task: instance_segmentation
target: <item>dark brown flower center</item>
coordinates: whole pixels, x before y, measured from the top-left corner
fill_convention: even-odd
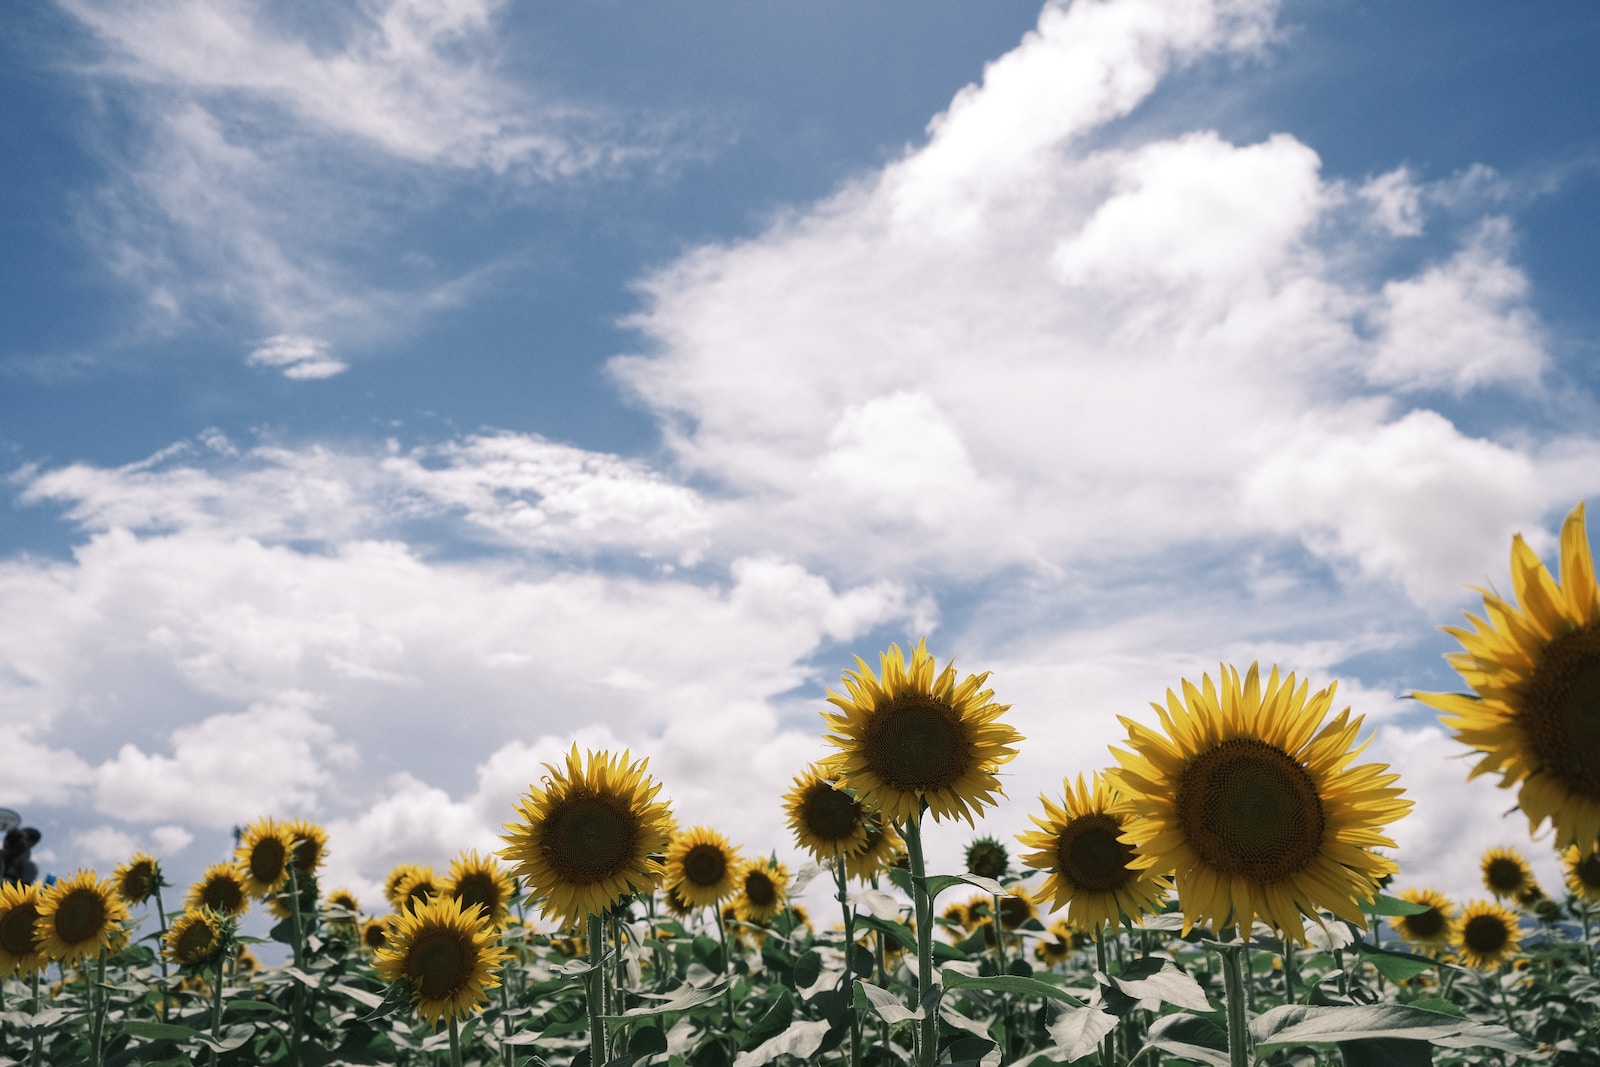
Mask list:
[[[1176,800],[1179,823],[1188,842],[1203,863],[1225,874],[1269,884],[1293,876],[1312,862],[1322,847],[1326,823],[1322,802],[1313,779],[1303,766],[1278,747],[1255,738],[1231,738],[1192,759],[1179,778]]]
[[[1435,905],[1424,912],[1402,917],[1400,921],[1406,933],[1416,940],[1440,940],[1445,933],[1447,925],[1444,913]]]
[[[1127,883],[1132,876],[1128,865],[1135,855],[1134,848],[1118,839],[1122,831],[1119,821],[1110,815],[1101,812],[1074,817],[1060,832],[1057,843],[1058,870],[1077,888],[1100,892],[1114,891]]]
[[[925,792],[951,787],[973,766],[973,745],[967,729],[953,706],[919,693],[903,693],[879,705],[867,720],[863,745],[868,769],[891,788],[905,792]]]
[[[62,941],[69,945],[77,945],[102,937],[107,925],[107,913],[106,904],[97,890],[85,888],[69,891],[56,907],[54,917],[55,931]]]
[[[366,927],[363,933],[363,941],[368,948],[375,949],[384,947],[387,943],[388,939],[386,931],[382,923],[374,922]]]
[[[777,901],[777,889],[775,884],[767,873],[759,869],[752,869],[746,873],[744,881],[744,893],[750,904],[758,908],[772,907]]]
[[[1510,939],[1510,932],[1502,918],[1494,914],[1477,915],[1469,920],[1463,926],[1463,942],[1468,948],[1481,955],[1492,955],[1504,949]]]
[[[427,930],[420,934],[412,943],[406,959],[405,973],[422,997],[428,999],[442,999],[455,995],[466,985],[472,973],[475,953],[473,947],[462,934],[453,930]]]
[[[216,931],[206,921],[197,921],[188,925],[180,934],[174,947],[174,954],[181,963],[192,963],[204,959],[210,952],[216,943]]]
[[[723,881],[728,869],[728,859],[724,850],[716,844],[700,843],[694,845],[686,851],[682,863],[683,872],[687,881],[699,887],[708,888],[716,886]]]
[[[1489,861],[1484,867],[1484,876],[1487,886],[1499,895],[1510,895],[1522,889],[1527,881],[1527,872],[1523,864],[1512,858],[1499,857]]]
[[[1593,624],[1556,637],[1545,647],[1533,671],[1517,695],[1515,720],[1526,736],[1539,765],[1537,773],[1550,773],[1571,790],[1587,798],[1600,799],[1600,625]]]
[[[461,903],[463,912],[469,911],[473,905],[481,905],[483,918],[492,919],[496,916],[502,903],[499,887],[494,878],[485,872],[474,871],[465,875],[454,883],[453,895]]]
[[[213,877],[203,885],[200,895],[202,904],[220,913],[232,915],[241,910],[244,902],[244,897],[241,886],[231,877]]]
[[[1588,889],[1600,889],[1600,852],[1591,852],[1581,858],[1573,868],[1574,873],[1578,881]]]
[[[802,822],[810,834],[825,843],[834,843],[844,841],[854,836],[861,823],[862,809],[860,803],[846,793],[825,782],[812,783],[803,796],[800,808]]]
[[[267,837],[257,842],[251,849],[249,857],[249,867],[252,877],[259,883],[270,885],[276,883],[282,876],[287,858],[287,852],[282,842],[274,837]]]
[[[37,904],[31,900],[18,904],[0,916],[0,950],[14,957],[22,957],[34,953],[38,943],[35,926],[38,915]]]
[[[153,871],[147,865],[141,864],[129,869],[122,877],[119,889],[124,900],[132,904],[141,904],[153,893]]]
[[[591,793],[580,793],[565,800],[549,815],[544,838],[546,858],[562,880],[569,883],[588,884],[612,877],[627,866],[632,858],[639,829],[637,821],[618,799]]]

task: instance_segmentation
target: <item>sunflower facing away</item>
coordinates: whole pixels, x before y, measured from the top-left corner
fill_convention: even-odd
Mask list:
[[[1570,845],[1562,853],[1564,882],[1571,893],[1582,901],[1593,903],[1600,900],[1600,849],[1581,850],[1575,845]]]
[[[1380,877],[1397,873],[1396,863],[1371,849],[1395,844],[1381,830],[1412,807],[1383,764],[1350,765],[1365,745],[1356,743],[1362,717],[1352,720],[1348,707],[1328,722],[1335,685],[1308,695],[1310,685],[1273,669],[1264,684],[1254,663],[1242,680],[1232,667],[1222,666],[1220,691],[1207,674],[1199,687],[1184,680],[1182,700],[1169,689],[1166,706],[1154,705],[1164,731],[1158,731],[1123,717],[1133,752],[1112,749],[1121,767],[1107,772],[1116,814],[1136,816],[1126,823],[1124,837],[1139,853],[1132,864],[1158,872],[1172,871],[1184,918],[1184,932],[1201,923],[1249,930],[1256,916],[1300,944],[1306,944],[1303,917],[1324,908],[1364,929],[1365,922],[1357,902],[1375,898]]]
[[[129,912],[109,880],[100,881],[92,870],[80,870],[71,877],[48,888],[41,894],[35,930],[46,956],[69,967],[111,946],[115,936],[129,917]]]
[[[197,970],[211,966],[221,959],[229,941],[228,921],[205,909],[187,911],[173,921],[164,938],[163,952],[167,959],[181,967]]]
[[[1075,788],[1070,780],[1063,780],[1064,801],[1060,805],[1041,795],[1046,817],[1030,816],[1040,830],[1026,832],[1016,837],[1024,847],[1038,850],[1022,856],[1022,862],[1032,869],[1051,872],[1035,896],[1041,902],[1049,901],[1052,910],[1068,907],[1067,922],[1076,929],[1099,932],[1106,924],[1159,911],[1171,885],[1166,877],[1134,864],[1135,848],[1122,840],[1124,817],[1108,812],[1113,797],[1103,775],[1096,775],[1090,789],[1080,773]]]
[[[25,977],[43,971],[48,961],[37,927],[41,891],[38,884],[0,883],[0,980],[13,974]]]
[[[115,870],[112,880],[118,895],[129,906],[144,904],[158,887],[164,884],[159,863],[155,858],[144,853],[135,853],[130,859]]]
[[[1010,855],[1004,844],[992,836],[985,835],[974,839],[967,848],[965,854],[965,862],[968,873],[996,880],[1003,878],[1010,870]]]
[[[253,823],[245,829],[236,852],[236,859],[248,896],[260,900],[281,890],[287,881],[294,840],[286,826],[269,817]]]
[[[1456,907],[1449,899],[1431,888],[1409,888],[1400,893],[1400,898],[1409,902],[1427,906],[1429,910],[1420,913],[1395,917],[1390,920],[1398,935],[1406,941],[1422,945],[1441,945],[1451,940],[1455,931]]]
[[[1452,942],[1464,964],[1483,970],[1496,968],[1518,950],[1521,937],[1518,916],[1513,912],[1494,901],[1474,901],[1465,906]]]
[[[867,807],[898,823],[917,817],[924,801],[934,818],[960,817],[972,824],[976,813],[1004,793],[996,776],[999,766],[1015,757],[1021,734],[997,720],[1009,707],[992,702],[993,691],[981,688],[989,674],[970,675],[958,683],[953,663],[939,673],[923,639],[913,651],[909,666],[897,644],[881,655],[879,675],[858,657],[856,670],[843,673],[847,697],[829,691],[827,699],[843,713],[822,712],[828,731],[824,739],[841,750],[823,761],[824,771],[858,796]]]
[[[234,864],[213,864],[204,870],[200,879],[191,886],[185,901],[186,909],[208,908],[221,915],[230,917],[239,915],[247,909],[249,902],[242,874]]]
[[[473,905],[481,906],[483,919],[496,927],[502,927],[507,923],[514,894],[514,885],[509,873],[492,857],[481,856],[475,849],[462,854],[453,861],[443,888],[444,892],[461,901],[464,910],[469,911]]]
[[[822,774],[819,765],[813,764],[796,777],[784,800],[788,823],[800,847],[807,850],[820,862],[828,862],[840,855],[856,852],[867,844],[868,822],[865,809],[859,800],[837,787]]]
[[[1459,740],[1482,754],[1469,775],[1497,773],[1503,788],[1518,787],[1518,803],[1534,831],[1547,819],[1554,826],[1556,848],[1576,843],[1586,847],[1600,838],[1600,601],[1581,502],[1566,518],[1561,531],[1559,584],[1519,534],[1512,540],[1511,575],[1515,604],[1483,590],[1484,618],[1468,615],[1472,628],[1444,627],[1463,648],[1445,657],[1474,693],[1413,693],[1418,700],[1444,713],[1440,718]]]
[[[542,913],[573,925],[602,912],[626,896],[647,890],[658,882],[664,869],[657,856],[666,851],[671,818],[666,804],[655,799],[662,786],[645,773],[649,760],[631,761],[628,753],[591,752],[584,760],[575,744],[567,757],[565,771],[550,764],[543,788],[532,787],[516,807],[523,821],[506,825],[508,844],[498,854],[514,865],[513,874],[528,884],[531,896],[544,898]]]
[[[665,857],[665,880],[669,891],[676,894],[680,901],[691,909],[713,906],[730,897],[737,891],[735,876],[742,861],[737,849],[731,846],[723,835],[710,827],[699,826],[678,834],[672,840]]]
[[[1535,876],[1527,860],[1515,848],[1504,847],[1488,850],[1481,859],[1481,869],[1484,885],[1499,899],[1515,899],[1527,893],[1535,884]]]
[[[905,845],[898,832],[879,815],[869,816],[866,842],[859,851],[845,855],[844,859],[847,877],[852,880],[867,883],[878,876],[905,856]]]
[[[478,918],[475,908],[463,913],[461,902],[442,893],[393,919],[386,944],[376,950],[375,966],[381,977],[390,982],[405,981],[412,991],[413,1003],[421,1016],[436,1026],[441,1019],[465,1019],[487,1000],[486,990],[501,984],[495,972],[510,954],[496,944],[496,928]]]
[[[768,924],[784,907],[788,896],[789,874],[785,865],[772,858],[756,858],[743,865],[736,874],[738,891],[734,899],[735,914],[743,922],[759,925]]]

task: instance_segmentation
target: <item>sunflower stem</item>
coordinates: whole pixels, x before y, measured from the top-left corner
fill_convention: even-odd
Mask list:
[[[40,989],[41,979],[41,968],[35,966],[31,978],[32,1005],[31,1009],[33,1014],[37,1015],[40,1009],[41,999]],[[36,1030],[33,1037],[29,1061],[30,1067],[39,1067],[40,1057],[42,1046],[42,1030]]]
[[[918,959],[917,997],[924,1016],[919,1022],[916,1061],[919,1067],[933,1067],[937,1060],[939,988],[934,984],[932,970],[932,935],[933,929],[932,902],[928,892],[926,872],[920,828],[921,812],[920,806],[905,823],[901,831],[907,847],[915,912]]]
[[[97,959],[94,984],[91,990],[92,1021],[91,1028],[91,1045],[94,1067],[101,1067],[104,1061],[103,1046],[103,1034],[106,1011],[105,974],[106,951],[103,946],[99,952]]]
[[[1106,939],[1109,932],[1115,929],[1111,923],[1096,926],[1094,934],[1098,975],[1109,979],[1109,956]],[[1101,1063],[1109,1067],[1115,1063],[1116,1045],[1116,1034],[1113,1029],[1102,1039],[1100,1054]]]
[[[1293,943],[1286,938],[1283,942],[1283,963],[1285,986],[1285,1003],[1296,1003],[1295,984],[1297,963]]]
[[[585,977],[590,1030],[590,1067],[601,1067],[607,1061],[607,1042],[605,1029],[603,999],[604,964],[604,918],[598,914],[590,914],[587,925],[590,968]]]
[[[1229,1054],[1231,1067],[1250,1067],[1250,1037],[1248,1027],[1248,1006],[1243,961],[1246,945],[1242,942],[1221,943],[1212,942],[1221,957],[1223,971]]]
[[[449,1042],[451,1067],[462,1067],[459,1030],[459,1024],[456,1015],[452,1012],[449,1019]]]
[[[510,1003],[509,994],[510,974],[506,973],[503,978],[500,985],[500,995],[502,1010],[502,1030],[504,1038],[508,1042],[512,1035],[512,1025],[510,1015]],[[505,1067],[516,1067],[515,1046],[507,1043],[502,1043],[502,1061]],[[506,970],[510,971],[509,960]]]
[[[214,968],[212,996],[211,1029],[213,1039],[219,1041],[221,1032],[224,976],[224,968],[230,953],[224,952],[218,956]],[[212,1067],[217,1067],[219,1053],[214,1046],[210,1051],[209,1061]]]
[[[166,1022],[168,1015],[168,999],[169,964],[165,954],[158,949],[157,954],[161,966],[162,982],[159,1009],[159,1020]],[[168,927],[161,892],[161,878],[157,877],[154,892],[160,928],[158,946],[164,942]]]
[[[847,1001],[850,1005],[850,1067],[859,1067],[862,1053],[862,1039],[861,1020],[853,1005],[855,984],[854,954],[855,946],[853,909],[849,901],[847,875],[842,856],[836,856],[833,866],[837,891],[837,899],[842,909],[844,928],[844,948]]]
[[[290,863],[288,887],[291,921],[291,931],[294,965],[297,970],[303,969],[303,934],[299,904],[298,869]],[[303,982],[296,980],[293,990],[290,1053],[291,1063],[298,1067],[302,1062],[301,1044],[306,988]]]

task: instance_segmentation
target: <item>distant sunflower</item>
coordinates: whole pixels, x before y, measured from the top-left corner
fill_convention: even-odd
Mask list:
[[[1068,907],[1067,922],[1078,929],[1099,930],[1105,926],[1159,911],[1172,885],[1167,878],[1135,863],[1136,848],[1122,839],[1125,817],[1109,812],[1113,797],[1104,775],[1095,775],[1091,789],[1080,773],[1075,788],[1070,780],[1063,780],[1064,801],[1059,804],[1041,794],[1045,817],[1030,816],[1039,829],[1016,837],[1024,847],[1038,850],[1021,856],[1022,863],[1032,869],[1051,873],[1037,892],[1037,900],[1049,901],[1052,910]]]
[[[676,886],[668,885],[663,892],[663,902],[668,915],[677,919],[687,919],[697,911],[698,907],[690,904],[681,897]]]
[[[1430,888],[1410,888],[1400,893],[1401,899],[1415,904],[1426,905],[1429,910],[1415,914],[1394,917],[1391,922],[1399,936],[1406,941],[1423,945],[1442,945],[1453,937],[1457,909],[1451,901],[1440,893]]]
[[[401,863],[393,867],[385,877],[383,891],[385,899],[397,910],[404,898],[401,893],[401,886],[409,878],[425,872],[431,880],[433,868],[411,863]]]
[[[1600,901],[1600,850],[1592,848],[1586,851],[1572,844],[1562,851],[1564,881],[1569,891],[1579,899],[1589,903]]]
[[[1515,848],[1502,847],[1489,850],[1481,859],[1481,869],[1484,885],[1499,899],[1515,899],[1527,893],[1535,884],[1535,876],[1529,863]]]
[[[306,819],[298,819],[282,824],[293,842],[289,862],[302,873],[314,874],[326,860],[328,836],[324,828]]]
[[[996,775],[1000,765],[1014,758],[1022,735],[998,719],[1009,707],[992,702],[993,690],[981,689],[989,674],[969,675],[958,683],[953,663],[939,672],[922,639],[914,649],[909,666],[897,644],[881,655],[878,675],[858,656],[856,670],[843,672],[847,697],[829,691],[827,699],[843,713],[822,712],[829,733],[824,738],[841,750],[824,761],[824,770],[871,808],[897,823],[917,816],[924,801],[935,820],[954,816],[973,822],[975,814],[1004,794]]]
[[[473,905],[481,905],[483,918],[496,927],[503,927],[508,920],[515,889],[511,876],[493,857],[482,856],[474,849],[459,856],[452,863],[442,891],[461,901],[465,912]]]
[[[575,744],[567,757],[565,771],[550,764],[543,788],[532,787],[516,807],[523,821],[506,825],[508,845],[498,854],[514,865],[513,873],[530,887],[530,895],[544,898],[542,912],[574,925],[589,916],[600,914],[626,896],[649,890],[660,880],[664,867],[657,857],[667,849],[670,813],[665,803],[655,799],[662,786],[645,773],[649,760],[630,761],[628,753],[590,752],[585,762]]]
[[[245,829],[236,852],[236,859],[248,896],[260,900],[280,891],[289,878],[289,862],[295,842],[286,826],[269,817],[253,823]]]
[[[37,928],[41,891],[38,884],[0,883],[0,980],[13,975],[27,977],[44,970],[49,960]]]
[[[135,853],[130,859],[115,870],[112,880],[118,895],[129,906],[144,904],[163,882],[159,861],[145,853]]]
[[[847,877],[852,880],[865,883],[880,875],[905,855],[905,845],[898,832],[878,814],[868,819],[866,843],[856,852],[847,854],[844,859]]]
[[[1273,670],[1264,684],[1254,663],[1243,680],[1233,667],[1222,667],[1220,692],[1207,674],[1199,687],[1184,680],[1182,700],[1169,689],[1166,707],[1154,705],[1165,733],[1124,718],[1133,752],[1112,749],[1121,767],[1106,773],[1116,797],[1111,812],[1129,817],[1122,837],[1139,852],[1132,865],[1158,872],[1174,871],[1186,935],[1195,924],[1230,925],[1248,931],[1257,916],[1295,942],[1306,944],[1303,917],[1324,908],[1364,929],[1360,902],[1375,898],[1380,877],[1398,872],[1395,862],[1371,850],[1395,845],[1381,830],[1411,808],[1384,764],[1349,765],[1364,746],[1356,741],[1362,719],[1345,710],[1327,722],[1335,686],[1308,695],[1309,685]]]
[[[1072,929],[1067,919],[1057,919],[1046,928],[1048,936],[1036,942],[1034,950],[1035,957],[1047,967],[1055,967],[1068,961],[1075,952]]]
[[[669,890],[692,909],[716,905],[734,894],[738,888],[735,877],[742,860],[738,852],[721,833],[707,826],[698,826],[679,834],[670,842],[665,859],[665,878]]]
[[[399,914],[393,921],[387,943],[376,951],[375,967],[382,978],[390,982],[404,981],[411,989],[413,1002],[419,1014],[435,1026],[442,1019],[465,1019],[487,1001],[486,990],[501,984],[496,971],[510,954],[496,944],[496,929],[472,912],[464,914],[460,900],[442,894],[419,904],[412,912]]]
[[[80,870],[70,877],[44,890],[40,897],[35,930],[45,954],[65,967],[73,965],[110,947],[122,924],[129,919],[129,912],[109,880],[100,881],[92,870]]]
[[[807,850],[821,863],[861,849],[867,842],[868,825],[867,814],[861,802],[823,776],[818,765],[814,764],[796,777],[784,800],[788,823],[800,847]]]
[[[262,968],[259,959],[245,946],[240,946],[234,958],[233,968],[236,978],[247,982]]]
[[[1445,627],[1463,649],[1445,657],[1474,693],[1413,693],[1418,700],[1444,713],[1440,720],[1455,732],[1456,739],[1483,754],[1468,777],[1496,772],[1503,788],[1518,786],[1518,803],[1533,832],[1547,819],[1555,830],[1555,846],[1588,845],[1600,838],[1600,595],[1586,532],[1582,502],[1566,518],[1561,529],[1559,585],[1520,534],[1512,538],[1511,575],[1515,604],[1483,590],[1484,619],[1468,614],[1472,629]]]
[[[986,835],[974,839],[966,849],[965,860],[968,873],[997,880],[1005,876],[1010,866],[1010,857],[1005,845],[993,836]]]
[[[1019,888],[1000,897],[999,912],[1001,927],[1007,931],[1014,931],[1030,920],[1037,918],[1037,908],[1032,898],[1025,889]]]
[[[745,863],[736,874],[737,893],[733,901],[737,917],[744,922],[761,925],[769,923],[785,906],[788,895],[789,874],[785,865],[772,858],[756,858]]]
[[[237,916],[248,908],[249,900],[246,890],[244,877],[234,864],[214,864],[204,870],[200,879],[190,887],[185,903],[186,909],[208,908],[224,916]]]
[[[227,921],[213,913],[203,909],[186,911],[172,922],[164,938],[163,953],[169,961],[191,970],[198,970],[215,964],[222,956],[228,944]]]
[[[325,898],[325,903],[329,909],[333,909],[337,912],[347,913],[330,920],[336,923],[353,923],[359,916],[361,910],[359,901],[352,890],[340,887],[328,893]]]
[[[953,927],[947,931],[955,943],[962,941],[966,935],[965,930],[967,919],[967,913],[966,904],[959,902],[952,902],[945,908],[940,917]]]
[[[440,884],[432,866],[416,866],[397,888],[396,894],[395,909],[398,913],[404,913],[415,909],[418,905],[431,899],[440,893]]]
[[[1520,927],[1517,915],[1498,903],[1489,901],[1475,901],[1466,905],[1457,927],[1453,943],[1463,964],[1485,970],[1496,968],[1519,949],[1520,941]]]
[[[360,939],[362,946],[368,950],[375,952],[388,944],[392,916],[382,916],[367,919],[361,926]]]

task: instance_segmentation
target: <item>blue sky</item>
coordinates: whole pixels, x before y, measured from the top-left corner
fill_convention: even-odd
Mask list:
[[[777,796],[819,747],[819,696],[851,659],[918,636],[991,680],[1030,742],[987,829],[1011,834],[1063,775],[1104,767],[1120,726],[1183,677],[1258,658],[1340,685],[1419,804],[1397,831],[1405,875],[1466,892],[1482,847],[1527,841],[1504,795],[1465,776],[1455,748],[1402,692],[1453,686],[1435,628],[1471,605],[1467,584],[1504,584],[1509,535],[1523,530],[1547,556],[1561,515],[1600,485],[1593,277],[1600,276],[1600,118],[1593,107],[1600,19],[1587,5],[1126,0],[1097,3],[591,3],[553,7],[472,0],[377,0],[331,14],[322,5],[62,0],[0,14],[0,466],[0,702],[23,756],[0,795],[47,831],[48,862],[63,870],[154,847],[186,878],[217,856],[228,827],[261,814],[315,816],[334,830],[332,877],[368,891],[391,863],[488,845],[519,791],[572,740],[648,753],[687,822],[714,821],[754,848],[784,847]]]

